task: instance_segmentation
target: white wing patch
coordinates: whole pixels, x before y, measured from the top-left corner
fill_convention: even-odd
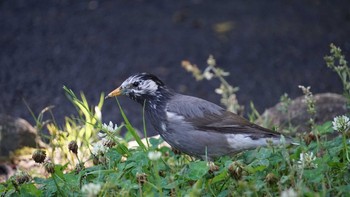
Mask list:
[[[255,140],[252,139],[249,135],[245,134],[226,134],[227,138],[227,141],[231,148],[235,150],[245,150],[255,148],[261,146],[265,146],[269,143],[267,142],[271,140],[272,144],[279,144],[280,142],[280,140],[279,139],[271,138],[263,138]]]
[[[179,115],[176,113],[166,111],[166,115],[169,120],[176,121],[182,120],[185,118],[183,116]]]

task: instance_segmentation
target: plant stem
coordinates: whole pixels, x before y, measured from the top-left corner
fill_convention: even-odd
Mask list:
[[[157,188],[159,191],[159,196],[163,196],[162,186],[161,185],[161,181],[158,168],[158,164],[157,161],[154,161],[153,163],[155,176],[156,178],[157,184]]]
[[[344,162],[346,159],[349,163],[350,161],[348,151],[346,139],[345,133],[342,134],[343,147],[344,149],[343,158]]]

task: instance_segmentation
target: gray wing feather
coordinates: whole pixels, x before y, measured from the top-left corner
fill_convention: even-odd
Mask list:
[[[222,113],[222,111],[226,111],[223,108],[215,104],[205,100],[198,98],[179,94],[175,94],[172,98],[168,103],[167,107],[167,111],[176,113],[188,119],[199,117],[204,117],[205,114],[214,114],[218,115]]]
[[[175,113],[184,117],[187,122],[191,123],[192,126],[203,131],[225,133],[242,133],[261,134],[261,136],[280,136],[280,133],[261,127],[255,124],[251,123],[247,120],[233,113],[227,111],[221,107],[215,104],[205,100],[199,98],[178,94],[176,94],[168,104],[167,111]]]

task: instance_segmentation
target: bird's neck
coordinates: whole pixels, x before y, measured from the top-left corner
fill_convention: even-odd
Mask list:
[[[147,115],[151,123],[155,129],[161,135],[164,129],[164,125],[166,125],[166,110],[167,104],[169,100],[174,94],[173,92],[168,90],[168,89],[163,90],[165,91],[158,92],[159,94],[151,98],[145,99],[144,102],[145,111],[147,112]]]
[[[174,92],[170,90],[166,89],[160,89],[155,95],[145,99],[143,102],[143,103],[145,106],[145,110],[149,112],[161,113],[165,111],[166,105],[168,101],[174,94]]]

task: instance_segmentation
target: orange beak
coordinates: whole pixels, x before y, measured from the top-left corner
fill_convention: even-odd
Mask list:
[[[109,93],[105,98],[105,99],[118,96],[122,94],[122,90],[121,87],[118,87],[118,88]]]

